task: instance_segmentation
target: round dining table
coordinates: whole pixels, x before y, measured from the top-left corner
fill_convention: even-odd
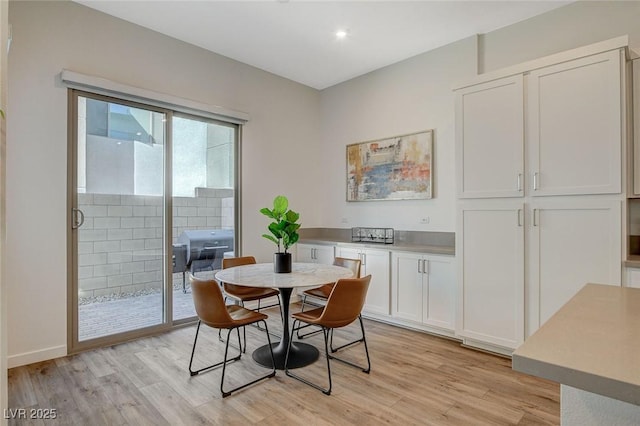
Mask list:
[[[334,282],[341,278],[348,278],[353,277],[353,272],[347,268],[331,265],[308,263],[293,263],[291,273],[275,273],[273,263],[261,263],[238,266],[221,270],[214,275],[218,281],[236,285],[269,288],[277,288],[280,293],[281,299],[283,330],[281,342],[272,343],[274,357],[277,369],[284,370],[287,349],[291,336],[289,328],[289,306],[293,288],[315,287]],[[312,345],[300,342],[292,342],[288,364],[289,369],[304,367],[316,361],[320,355],[318,349]],[[252,355],[253,359],[258,363],[266,367],[272,368],[272,362],[268,345],[264,345],[255,350]]]

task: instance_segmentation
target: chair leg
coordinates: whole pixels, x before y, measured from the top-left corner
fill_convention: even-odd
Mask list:
[[[292,373],[290,371],[287,366],[288,362],[289,355],[293,339],[290,338],[285,359],[285,373],[286,375],[302,382],[321,391],[326,395],[330,395],[332,388],[332,382],[330,364],[330,360],[331,358],[329,354],[328,343],[329,329],[322,327],[321,331],[323,331],[324,338],[325,344],[325,352],[327,363],[328,382],[329,384],[328,388],[324,388],[306,379]],[[296,324],[300,324],[300,321],[296,319],[293,324],[291,336],[293,336],[295,331],[297,331]]]
[[[244,332],[244,340],[245,346],[243,346],[239,339],[239,345],[238,349],[243,353],[246,353],[246,331],[245,327],[242,327]],[[220,342],[224,342],[225,341],[222,337],[221,332],[223,330],[219,329],[218,330],[218,338]],[[235,346],[231,345],[231,346],[235,348]],[[225,304],[226,302],[226,297],[225,299]]]
[[[228,362],[239,360],[241,356],[241,353],[235,357],[227,360],[227,351],[225,351],[225,359],[222,361],[197,370],[192,369],[193,360],[197,342],[201,322],[199,319],[197,326],[196,334],[194,340],[189,366],[189,371],[191,376],[196,375],[203,371],[215,368]],[[228,348],[228,338],[227,340],[227,350]]]
[[[362,333],[362,338],[361,340],[364,344],[365,352],[367,360],[367,367],[365,368],[352,362],[333,356],[330,356],[330,358],[352,366],[361,369],[365,373],[369,374],[371,369],[371,365],[365,333],[363,322],[361,316],[358,316]],[[348,346],[359,341],[357,341],[343,346]]]
[[[273,377],[276,375],[275,362],[270,338],[266,321],[262,320],[259,322],[263,322],[265,328],[272,361],[273,368],[268,374],[257,378],[252,381],[239,386],[230,390],[226,391],[224,389],[224,378],[226,366],[226,361],[223,365],[223,369],[220,387],[223,399],[224,398],[230,395],[234,392],[249,386],[267,378]],[[227,337],[227,341],[225,349],[225,360],[226,360],[231,330],[228,331]],[[239,328],[235,328],[238,330],[238,339],[240,339]]]
[[[331,331],[330,348],[332,353],[334,353],[341,349],[342,349],[360,342],[364,342],[364,330],[361,314],[357,317],[359,318],[362,330],[363,330],[361,338],[342,345],[336,348],[333,347],[333,328]]]
[[[275,304],[262,307],[260,305],[261,299],[258,299],[258,305],[257,309],[254,310],[259,313],[261,309],[265,309],[276,306]],[[283,317],[282,306],[281,302],[280,297],[281,296],[277,295],[278,300],[278,304],[280,311],[281,320],[284,322]],[[257,323],[253,325],[261,331],[265,331],[265,329],[261,328],[259,324]],[[278,335],[275,333],[270,333],[274,336],[278,338],[282,337]],[[241,306],[245,307],[244,306],[244,304],[241,300],[240,302]]]
[[[297,338],[302,339],[309,336],[314,335],[322,331],[322,329],[318,329],[314,331],[302,334],[301,335],[300,330],[304,328],[310,327],[313,325],[309,324],[306,324],[306,325],[299,327],[297,331]],[[301,308],[301,312],[304,312],[304,308],[306,303],[306,295],[303,295],[302,306]]]

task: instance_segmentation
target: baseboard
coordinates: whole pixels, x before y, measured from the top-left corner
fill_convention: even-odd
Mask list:
[[[52,347],[30,352],[8,356],[7,359],[7,364],[8,368],[12,368],[57,358],[62,357],[67,355],[67,345],[62,345],[60,346]]]
[[[463,338],[463,343],[460,345],[463,347],[488,353],[502,357],[511,359],[512,357],[513,349],[506,348],[499,346],[467,338]]]

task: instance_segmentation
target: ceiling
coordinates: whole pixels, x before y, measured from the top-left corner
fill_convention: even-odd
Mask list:
[[[482,34],[532,17],[570,3],[570,1],[322,1],[291,0],[233,1],[147,0],[143,1],[89,0],[74,0],[84,5],[261,69],[317,89],[325,88],[416,55],[476,34]],[[344,39],[337,39],[335,32],[342,28],[349,33]]]

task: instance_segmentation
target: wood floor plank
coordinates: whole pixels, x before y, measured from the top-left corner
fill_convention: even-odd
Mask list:
[[[160,336],[151,337],[56,360],[9,370],[9,408],[55,408],[59,414],[55,422],[9,422],[9,424],[75,424],[172,425],[187,424],[240,425],[397,425],[559,425],[559,384],[514,372],[509,359],[461,347],[458,342],[365,319],[365,324],[372,365],[371,374],[332,360],[333,391],[330,397],[278,371],[276,377],[258,383],[223,399],[219,391],[221,370],[217,369],[191,377],[187,370],[196,326],[180,328]],[[253,362],[251,352],[266,342],[265,333],[247,326],[247,351],[240,361],[229,365],[226,374],[229,387],[248,381],[257,374],[265,374],[266,370]],[[216,329],[201,328],[196,355],[198,366],[222,360],[225,344],[219,341]],[[324,384],[327,379],[322,336],[317,335],[304,340],[322,350],[318,362],[296,372]],[[363,344],[339,352],[339,356],[364,363]],[[336,344],[359,336],[359,327],[351,327],[336,334]],[[268,320],[270,329],[282,332],[277,310],[272,309]],[[232,343],[237,346],[237,338],[232,337]]]
[[[158,350],[147,350],[136,354],[142,361],[152,368],[161,380],[158,384],[165,384],[173,389],[193,407],[201,405],[209,401],[214,398],[214,393],[218,388],[212,384],[200,379],[207,376],[205,375],[190,377],[187,367],[187,365],[177,365],[171,360],[164,358]],[[150,387],[145,386],[142,390]]]
[[[77,406],[63,377],[58,369],[55,361],[51,360],[29,365],[25,367],[31,376],[31,381],[33,385],[34,395],[38,401],[37,408],[46,409],[55,409],[57,414],[57,421],[63,424],[73,424],[81,419],[82,413]]]
[[[58,363],[58,369],[66,384],[66,388],[76,404],[79,411],[90,417],[96,409],[105,408],[112,408],[112,402],[99,381],[90,369],[85,362],[88,356],[76,356],[68,358],[69,362],[62,364]]]
[[[148,348],[138,348],[136,347],[134,351],[128,350],[126,345],[119,345],[104,349],[104,356],[112,366],[119,373],[124,374],[137,388],[157,383],[161,380],[153,370],[136,355],[136,353]]]
[[[176,426],[181,425],[205,425],[209,424],[206,418],[193,409],[189,402],[183,398],[166,383],[162,382],[141,388],[140,391],[158,411],[170,425]]]
[[[29,407],[38,403],[33,387],[30,375],[26,368],[17,368],[8,370],[8,388],[15,391],[9,393],[8,398],[8,403],[9,407]]]
[[[101,385],[109,396],[114,407],[121,413],[122,417],[126,420],[126,424],[137,425],[156,425],[158,426],[170,424],[148,400],[136,386],[129,380],[127,375],[118,373],[99,378]]]

